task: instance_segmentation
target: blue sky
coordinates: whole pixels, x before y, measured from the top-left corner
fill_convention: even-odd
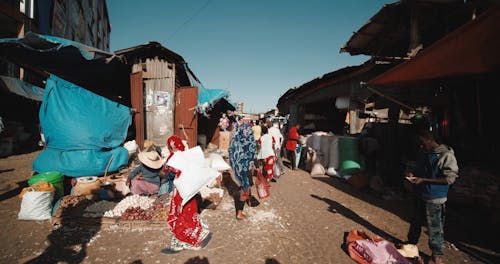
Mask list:
[[[110,42],[111,52],[152,41],[156,41],[182,56],[206,88],[217,88],[228,89],[232,102],[244,102],[245,112],[262,112],[275,107],[280,96],[292,87],[297,87],[324,74],[347,66],[358,65],[367,60],[366,56],[351,56],[347,53],[339,53],[340,49],[352,35],[357,30],[377,12],[383,5],[395,1],[369,0],[315,0],[311,1],[279,0],[184,0],[154,1],[108,0],[107,5],[112,28]]]

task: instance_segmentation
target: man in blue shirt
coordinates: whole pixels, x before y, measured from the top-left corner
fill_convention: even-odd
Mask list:
[[[408,234],[408,242],[411,244],[417,244],[421,233],[421,227],[425,220],[429,233],[429,247],[432,251],[432,261],[435,263],[442,263],[444,232],[444,224],[445,204],[447,197],[449,186],[454,183],[458,175],[459,168],[452,148],[446,145],[437,143],[431,131],[422,130],[417,135],[423,151],[415,169],[407,173],[407,179],[412,183],[414,191],[416,195],[414,216],[411,222]]]

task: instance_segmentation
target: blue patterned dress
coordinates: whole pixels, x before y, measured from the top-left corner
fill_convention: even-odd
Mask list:
[[[230,164],[235,174],[236,178],[240,181],[242,190],[246,192],[250,187],[248,175],[257,153],[257,144],[254,138],[253,131],[250,124],[246,122],[242,122],[238,124],[237,123],[236,132],[230,144],[229,153],[229,158]]]

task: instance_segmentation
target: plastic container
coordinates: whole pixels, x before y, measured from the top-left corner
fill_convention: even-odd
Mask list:
[[[64,176],[61,172],[55,171],[51,171],[43,173],[37,174],[28,179],[28,183],[30,187],[31,186],[36,183],[43,180],[50,183],[54,186],[56,190],[54,194],[54,200],[58,201],[57,200],[61,197],[64,196],[64,189],[63,180]]]
[[[361,169],[361,167],[357,162],[350,160],[345,160],[344,162],[343,160],[341,167],[341,171],[342,175],[351,175],[359,173]]]
[[[338,140],[339,155],[340,161],[340,173],[343,175],[351,175],[355,173],[359,173],[361,169],[359,151],[358,142],[358,138],[354,137],[339,137]]]

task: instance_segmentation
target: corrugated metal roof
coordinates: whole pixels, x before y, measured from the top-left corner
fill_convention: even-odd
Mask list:
[[[182,56],[167,48],[155,41],[152,41],[145,44],[135,46],[115,51],[116,54],[125,57],[128,63],[133,63],[134,60],[139,59],[152,58],[157,57],[165,60],[176,65],[176,69],[177,81],[180,86],[190,86],[192,85],[187,74],[191,74],[195,79],[197,79],[192,72],[187,66],[186,62]]]
[[[357,55],[362,54],[377,57],[406,58],[409,50],[410,42],[410,24],[412,11],[416,11],[418,18],[418,29],[420,36],[420,42],[424,48],[430,45],[448,33],[462,25],[467,21],[471,19],[474,11],[481,12],[489,6],[489,1],[480,1],[466,2],[458,0],[422,0],[418,1],[400,1],[385,5],[358,30],[354,33],[344,46],[340,50],[340,52],[347,52],[353,55]]]

